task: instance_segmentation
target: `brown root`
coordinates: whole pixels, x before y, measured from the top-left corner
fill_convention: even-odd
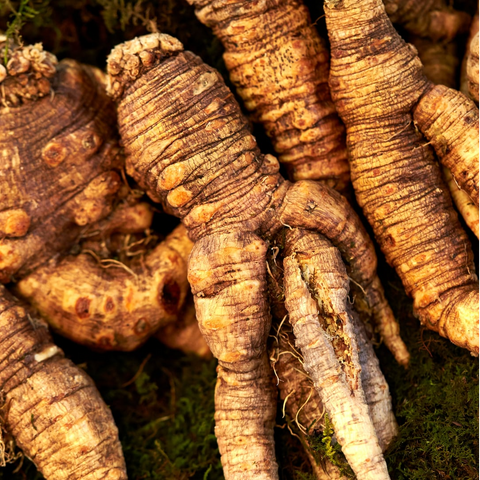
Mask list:
[[[400,25],[411,33],[423,37],[428,37],[434,41],[441,40],[449,41],[459,34],[467,31],[471,16],[466,13],[453,9],[446,0],[424,0],[420,2],[413,0],[384,0],[385,9],[392,22]]]
[[[189,298],[185,304],[184,309],[180,313],[176,321],[162,327],[156,332],[155,337],[166,346],[173,349],[178,349],[188,354],[195,354],[201,357],[208,359],[212,358],[212,354],[200,330],[196,316],[195,309],[192,298]]]
[[[33,99],[13,107],[0,106],[0,150],[3,156],[0,165],[0,229],[4,234],[0,242],[0,281],[5,283],[24,276],[59,252],[63,251],[74,243],[81,233],[84,226],[97,221],[110,213],[115,195],[121,184],[120,176],[113,169],[121,166],[115,130],[115,109],[91,69],[72,61],[61,61],[53,72],[51,96]],[[45,52],[39,50],[38,59],[44,58],[49,58]]]
[[[84,253],[75,257],[70,256],[58,263],[41,267],[19,282],[16,287],[19,294],[33,305],[56,331],[79,343],[102,350],[133,350],[150,337],[159,327],[177,320],[188,291],[187,274],[187,261],[192,245],[183,226],[179,226],[165,240],[144,256],[143,260],[130,267],[118,261],[101,260],[94,255]]]
[[[188,278],[195,298],[195,305],[200,328],[212,352],[219,361],[217,386],[215,392],[215,431],[222,459],[225,477],[231,479],[243,479],[247,476],[265,479],[278,479],[274,452],[273,429],[275,414],[276,393],[266,350],[266,342],[271,322],[267,298],[266,271],[266,244],[254,234],[238,233],[208,236],[196,242],[190,258]]]
[[[307,8],[300,0],[257,2],[242,1],[235,3],[199,0],[188,0],[195,6],[198,19],[213,29],[225,47],[224,59],[230,74],[230,78],[246,107],[253,115],[254,120],[262,124],[272,141],[280,162],[285,163],[292,180],[308,179],[319,180],[340,191],[347,192],[350,182],[343,127],[339,120],[329,93],[328,81],[329,59],[328,49],[312,24]]]
[[[39,471],[50,480],[72,479],[105,480],[127,480],[127,474],[116,427],[109,409],[102,400],[91,379],[79,368],[63,356],[63,352],[52,342],[45,325],[30,315],[4,288],[0,286],[0,327],[2,331],[0,354],[0,385],[3,398],[8,407],[4,428],[14,436],[18,445],[35,464]]]
[[[413,297],[415,311],[424,325],[478,355],[478,282],[474,271],[473,256],[466,233],[462,229],[452,205],[449,192],[441,177],[441,172],[431,148],[413,124],[413,112],[422,95],[438,90],[422,75],[422,65],[414,49],[402,40],[388,20],[382,3],[378,0],[345,0],[341,2],[327,1],[325,5],[326,18],[332,49],[330,85],[337,109],[347,128],[347,143],[350,155],[352,176],[356,197],[374,231],[376,238],[390,265],[394,267],[401,278],[407,293]],[[437,113],[448,118],[448,123],[455,124],[455,109],[451,107],[450,114],[444,109]],[[371,37],[377,39],[370,48],[364,40]],[[458,123],[466,123],[468,115],[460,116]],[[463,131],[454,140],[462,141]],[[385,96],[377,93],[390,92]]]

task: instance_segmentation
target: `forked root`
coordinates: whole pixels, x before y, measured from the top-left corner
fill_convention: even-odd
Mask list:
[[[385,297],[383,288],[376,272],[377,260],[373,245],[359,218],[343,196],[332,190],[316,182],[300,181],[290,187],[286,195],[282,208],[279,212],[279,218],[282,224],[292,227],[305,228],[320,232],[328,238],[339,250],[346,265],[349,278],[359,287],[355,296],[355,302],[357,310],[365,312],[382,336],[387,346],[400,364],[407,366],[410,355],[399,333],[399,326]]]
[[[361,370],[352,314],[347,301],[349,280],[338,252],[319,235],[292,229],[286,236],[286,257],[284,261],[286,306],[296,339],[296,344],[303,356],[305,369],[313,381],[332,423],[343,452],[358,479],[388,479],[389,475],[365,397],[360,374]],[[391,417],[384,424],[391,427]]]

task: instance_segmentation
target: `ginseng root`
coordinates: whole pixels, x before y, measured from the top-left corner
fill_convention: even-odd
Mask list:
[[[288,412],[290,417],[298,426],[303,443],[309,445],[311,438],[323,430],[325,409],[314,387],[311,377],[305,373],[303,356],[295,347],[294,337],[285,320],[287,314],[283,304],[282,256],[269,254],[269,290],[274,299],[272,303],[275,322],[274,330],[276,341],[272,348],[271,359],[276,376],[284,411]],[[385,450],[397,434],[398,428],[392,410],[391,400],[386,382],[380,370],[378,361],[364,329],[354,312],[349,311],[350,317],[358,344],[358,356],[361,367],[361,387],[364,392],[370,418],[373,423],[381,449]],[[282,251],[286,242],[288,252],[295,246],[300,250],[320,254],[329,267],[337,267],[328,274],[321,276],[326,294],[335,296],[338,292],[333,281],[337,276],[348,282],[348,277],[338,252],[325,238],[309,232],[293,231],[286,234],[286,241],[282,242]],[[319,466],[312,455],[312,466],[317,478],[325,479],[329,475],[340,479],[339,470],[326,459],[322,459]],[[279,252],[276,243],[271,250]],[[320,282],[318,273],[315,278]],[[297,244],[292,246],[292,240]]]
[[[166,346],[173,349],[178,349],[188,354],[195,354],[200,357],[208,359],[212,359],[212,354],[199,328],[192,296],[190,296],[186,301],[183,309],[179,314],[175,322],[172,322],[162,327],[155,333],[155,337]]]
[[[479,14],[478,7],[476,13],[474,16],[470,26],[470,32],[466,44],[465,54],[462,62],[461,71],[460,88],[461,92],[475,100],[478,104],[479,89],[478,82],[479,78],[478,55],[478,39],[476,45],[476,53],[472,53],[472,42],[476,35],[478,38],[479,29]]]
[[[349,281],[340,256],[336,249],[318,235],[300,230],[292,230],[287,233],[284,266],[285,303],[296,339],[296,346],[302,353],[305,370],[311,378],[333,425],[334,430],[343,452],[358,479],[382,479],[389,478],[387,469],[369,411],[362,385],[359,351],[353,325],[352,314],[348,306]]]
[[[439,151],[449,158],[474,158],[473,149],[479,149],[471,141],[478,126],[478,114],[470,100],[465,98],[455,104],[460,114],[456,115],[457,109],[450,108],[450,100],[455,101],[460,97],[453,91],[434,86],[422,75],[422,66],[414,48],[404,43],[389,21],[382,3],[376,0],[326,1],[325,10],[332,51],[330,83],[337,109],[347,128],[347,141],[353,183],[358,200],[390,265],[394,266],[407,292],[414,300],[414,308],[422,323],[459,345],[478,355],[478,283],[468,238],[460,225],[431,146],[415,128],[414,120],[422,131],[438,119],[438,128],[431,131],[431,141],[437,143]],[[455,165],[475,193],[478,174],[468,172],[466,167]],[[457,144],[468,145],[466,151],[458,152]],[[428,106],[442,107],[435,115]],[[463,189],[462,178],[454,178]],[[435,96],[443,89],[444,97]],[[423,101],[423,111],[416,106]]]
[[[249,475],[261,479],[278,479],[272,433],[275,411],[275,391],[266,350],[266,341],[270,327],[270,319],[266,279],[266,242],[286,225],[311,229],[327,236],[343,255],[356,281],[367,291],[376,278],[376,258],[374,248],[358,217],[340,194],[321,184],[309,181],[300,181],[293,185],[281,178],[278,161],[272,156],[261,154],[238,105],[218,73],[190,52],[184,52],[181,43],[168,35],[152,34],[117,46],[108,58],[110,92],[118,102],[118,121],[126,156],[127,170],[152,199],[161,202],[165,210],[181,218],[195,244],[189,259],[189,282],[192,288],[200,327],[212,352],[219,360],[219,375],[216,393],[216,430],[226,479],[239,479]]]
[[[437,85],[444,85],[448,87],[455,88],[457,84],[457,69],[458,61],[456,53],[456,43],[452,41],[446,44],[442,42],[434,42],[428,38],[414,37],[413,40],[410,36],[409,41],[414,44],[424,67],[424,73],[427,78]],[[443,165],[442,173],[456,207],[468,226],[478,238],[479,224],[479,210],[466,191],[462,189],[456,181],[449,168]],[[445,140],[440,136],[442,144],[441,149],[445,148]],[[448,161],[452,166],[456,163],[456,159]],[[477,165],[470,164],[469,168],[478,169]],[[463,150],[464,145],[457,147],[457,151]],[[476,17],[478,31],[478,14]],[[460,173],[457,168],[457,178]],[[436,131],[434,136],[438,137]]]
[[[7,412],[3,428],[13,435],[17,444],[48,480],[127,480],[127,475],[117,430],[110,411],[101,398],[92,380],[69,360],[63,357],[63,353],[51,340],[46,325],[30,314],[4,287],[0,285],[0,327],[2,334],[0,341],[0,390]]]
[[[232,81],[254,120],[262,124],[272,141],[280,162],[285,163],[291,180],[310,179],[320,180],[342,192],[347,192],[350,182],[343,126],[340,122],[331,99],[328,85],[329,53],[324,41],[320,38],[310,18],[309,12],[301,0],[272,0],[252,3],[247,0],[233,3],[222,0],[188,0],[195,6],[197,16],[201,22],[211,27],[225,47],[224,59]]]
[[[116,170],[122,166],[118,151],[114,105],[106,95],[104,88],[99,82],[100,72],[70,60],[57,63],[56,58],[37,45],[10,48],[6,74],[0,84],[0,156],[0,230],[2,234],[0,245],[0,281],[6,283],[23,277],[58,253],[73,245],[86,225],[97,221],[110,213],[115,195],[122,182]],[[5,44],[0,37],[0,47],[3,51]]]
[[[189,288],[187,280],[187,260],[193,244],[188,238],[184,226],[179,226],[162,242],[141,257],[134,256],[124,263],[107,259],[101,260],[92,252],[67,257],[57,264],[53,262],[39,268],[19,282],[16,287],[18,294],[30,302],[56,331],[78,343],[103,350],[133,350],[143,343],[160,327],[177,320]]]
[[[340,470],[327,456],[321,456],[321,452],[314,452],[311,444],[316,435],[321,435],[324,429],[325,412],[319,396],[314,387],[312,381],[303,369],[303,359],[300,352],[295,349],[295,339],[292,331],[286,327],[284,322],[280,331],[277,332],[276,339],[270,350],[270,360],[276,376],[279,392],[281,408],[283,412],[283,416],[288,415],[287,421],[297,425],[300,438],[310,461],[314,475],[316,480],[345,480]]]

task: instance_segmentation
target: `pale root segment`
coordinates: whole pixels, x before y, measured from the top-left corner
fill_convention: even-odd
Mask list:
[[[345,270],[339,275],[343,266],[340,254],[335,257],[323,254],[322,249],[311,248],[315,244],[322,246],[321,238],[312,233],[313,237],[294,230],[287,237],[287,250],[284,262],[284,277],[286,306],[296,339],[296,345],[302,353],[304,361],[304,368],[311,378],[316,389],[328,414],[343,452],[358,479],[389,479],[388,472],[364,396],[360,375],[361,369],[358,357],[358,350],[350,314],[347,310],[347,299],[349,288],[349,281]]]
[[[274,320],[272,336],[275,340],[271,348],[270,359],[276,375],[281,400],[283,404],[283,412],[288,414],[292,423],[296,423],[307,452],[311,454],[312,467],[317,478],[324,478],[327,474],[339,479],[340,471],[326,458],[318,458],[318,452],[310,452],[309,447],[312,438],[320,434],[324,428],[324,416],[325,410],[318,394],[315,390],[311,379],[304,371],[302,354],[295,346],[295,340],[289,324],[286,318],[287,313],[284,306],[283,255],[279,252],[285,252],[285,229],[277,235],[269,250],[268,261],[268,282]],[[355,314],[351,312],[354,329],[359,346],[359,357],[362,383],[369,410],[381,448],[385,450],[397,433],[397,425],[393,414],[389,390],[370,341],[367,339],[366,332]],[[333,261],[338,261],[339,252],[322,236],[317,243],[316,234],[303,232],[310,241],[306,243],[297,242],[302,250],[320,252]],[[339,264],[339,276],[346,276],[345,267]],[[302,232],[295,232],[297,239],[301,238]]]
[[[224,59],[232,81],[247,110],[252,112],[254,121],[261,123],[272,142],[281,162],[285,163],[291,180],[310,179],[320,180],[340,191],[347,191],[350,184],[343,126],[340,122],[331,99],[328,84],[329,56],[325,43],[319,36],[311,20],[307,9],[301,0],[272,0],[257,2],[244,0],[233,3],[223,0],[188,0],[195,6],[197,16],[201,22],[212,28],[225,47]]]
[[[290,422],[297,425],[299,434],[312,467],[312,471],[316,480],[343,480],[347,477],[342,475],[340,469],[336,466],[325,456],[318,458],[320,453],[312,450],[311,441],[316,435],[320,435],[324,427],[325,411],[319,395],[315,389],[312,381],[303,368],[303,358],[301,354],[295,347],[295,338],[288,322],[283,322],[281,330],[276,332],[276,340],[270,351],[270,360],[276,376],[280,399],[280,404],[283,416],[287,415]],[[275,325],[279,328],[280,324]]]
[[[366,330],[355,311],[351,308],[350,301],[341,307],[346,314],[348,326],[345,330],[353,332],[358,349],[358,362],[361,368],[361,388],[366,401],[373,424],[383,452],[398,433],[398,427],[393,413],[391,400],[388,385],[380,369],[379,363],[371,343],[368,339]],[[285,256],[295,254],[302,270],[302,274],[306,281],[313,285],[311,292],[313,296],[321,290],[323,296],[335,298],[340,284],[342,292],[345,284],[351,284],[351,279],[348,274],[339,251],[324,237],[309,231],[295,229],[286,233],[286,241]],[[320,310],[320,319],[327,326],[331,326],[330,311],[322,315]],[[341,339],[333,338],[334,350],[342,351]],[[333,325],[329,333],[341,337],[341,332],[335,330]],[[324,271],[322,264],[328,265],[329,269]],[[387,304],[377,310],[383,310]],[[321,280],[317,278],[317,274],[321,276]],[[351,348],[355,348],[354,341]]]
[[[121,167],[115,129],[115,108],[98,79],[101,74],[93,69],[68,60],[57,63],[56,59],[38,45],[10,48],[6,70],[0,78],[0,233],[0,282],[6,283],[21,278],[59,252],[71,246],[86,226],[108,215],[112,208],[112,202],[121,184],[121,179],[116,170]]]
[[[376,434],[382,451],[386,451],[393,440],[398,434],[398,426],[393,412],[392,401],[389,390],[388,384],[380,368],[379,361],[375,353],[372,343],[368,340],[367,333],[364,326],[353,311],[352,317],[353,327],[358,348],[359,361],[362,368],[361,373],[361,377],[362,385],[369,410],[370,417],[374,425]]]
[[[165,34],[151,34],[117,46],[108,59],[110,93],[118,100],[118,122],[126,156],[127,170],[154,200],[162,203],[165,210],[181,218],[190,238],[196,242],[189,263],[191,284],[194,291],[198,318],[202,331],[207,330],[211,318],[220,318],[235,332],[226,339],[221,338],[214,321],[209,333],[209,345],[215,356],[221,360],[217,397],[220,444],[224,457],[226,478],[236,478],[243,469],[255,469],[254,462],[262,466],[262,478],[277,478],[272,443],[273,417],[271,407],[267,407],[271,394],[267,372],[269,368],[267,356],[244,357],[265,348],[265,340],[250,332],[251,315],[258,311],[259,330],[267,332],[268,314],[264,244],[255,234],[268,241],[287,223],[324,232],[343,253],[359,283],[369,286],[375,278],[376,260],[374,248],[359,220],[340,193],[314,182],[303,181],[291,186],[279,173],[279,163],[272,155],[262,155],[237,104],[218,73],[190,52],[184,52],[181,43]],[[261,425],[263,441],[254,450],[243,432],[256,432]],[[260,266],[254,272],[248,265],[249,249],[259,247],[255,257]],[[197,286],[196,272],[210,280],[209,288]],[[252,418],[242,420],[239,412],[246,403]],[[231,261],[214,274],[212,266]],[[253,462],[243,458],[250,450],[255,458]],[[244,262],[238,245],[243,245],[246,257]],[[237,424],[234,434],[225,423]],[[246,361],[252,368],[245,372]],[[232,248],[222,248],[224,241]],[[239,283],[234,274],[244,279]]]
[[[448,168],[443,167],[443,176],[450,190],[454,203],[467,225],[479,239],[479,207],[475,205],[467,193],[459,187],[459,186]]]
[[[283,225],[314,230],[323,234],[339,249],[346,264],[349,276],[359,288],[355,297],[355,304],[359,311],[364,311],[381,335],[385,343],[400,364],[407,366],[410,355],[399,333],[400,328],[384,295],[384,291],[376,272],[377,262],[374,247],[358,216],[344,198],[336,192],[316,182],[306,181],[300,181],[293,185],[288,191],[281,208],[278,212],[278,217]]]
[[[222,459],[225,477],[229,479],[276,479],[278,467],[275,461],[273,430],[275,419],[276,394],[266,349],[266,342],[271,322],[267,295],[266,274],[266,244],[253,233],[237,233],[206,236],[195,244],[190,258],[188,278],[192,288],[200,328],[218,362],[218,378],[215,393],[215,430]]]
[[[458,345],[478,354],[478,284],[468,237],[461,227],[432,149],[413,124],[413,111],[421,96],[433,86],[422,74],[422,65],[414,50],[401,39],[389,21],[382,3],[378,0],[326,1],[325,10],[332,51],[330,84],[337,109],[346,126],[352,178],[357,200],[362,208],[388,261],[397,271],[407,292],[414,300],[414,308],[422,323]],[[454,122],[452,110],[450,122]]]
[[[460,33],[467,31],[471,17],[467,13],[453,9],[449,0],[383,0],[385,7],[387,13],[393,23],[398,24],[408,31],[421,37],[428,37],[435,41],[439,40],[443,40],[447,41],[451,40]]]
[[[52,342],[45,324],[34,318],[4,288],[0,286],[0,327],[2,334],[0,341],[0,390],[7,414],[3,428],[13,435],[17,444],[32,461],[47,480],[127,480],[127,474],[116,427],[110,411],[101,398],[92,380],[69,360],[63,357],[63,352]]]
[[[283,255],[279,252],[284,249],[284,230],[282,230],[270,244],[267,254],[268,273],[267,280],[272,315],[273,319],[269,345],[269,352],[270,362],[275,375],[279,395],[282,417],[288,416],[287,420],[298,427],[297,431],[312,468],[312,472],[316,480],[341,480],[345,478],[341,473],[340,468],[333,464],[331,460],[312,448],[312,440],[324,430],[325,410],[311,379],[304,370],[302,353],[295,348],[295,339],[292,328],[287,319],[288,313],[285,307],[285,301],[283,281]],[[289,431],[292,432],[290,424]]]
[[[179,226],[162,242],[144,256],[143,261],[130,266],[119,262],[102,261],[88,253],[67,257],[57,264],[53,262],[39,268],[19,282],[16,287],[18,294],[34,305],[55,331],[79,343],[102,350],[133,350],[148,339],[159,327],[176,321],[188,293],[187,270],[188,256],[193,245],[188,238],[184,226]]]

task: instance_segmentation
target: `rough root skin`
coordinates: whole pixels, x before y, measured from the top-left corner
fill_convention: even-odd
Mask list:
[[[416,124],[433,147],[441,163],[448,168],[458,184],[470,197],[478,208],[479,200],[479,114],[477,106],[469,99],[459,92],[441,85],[437,85],[422,96],[415,109],[413,117]],[[455,115],[450,114],[455,110]]]
[[[311,438],[323,429],[325,412],[319,396],[314,387],[312,381],[305,372],[303,366],[303,359],[294,346],[295,342],[293,331],[287,331],[288,326],[284,323],[282,329],[277,335],[278,342],[274,344],[271,350],[270,360],[276,375],[280,399],[280,405],[291,421],[296,423],[299,429],[302,443],[306,445],[306,449],[316,480],[344,480],[345,478],[340,471],[326,456],[322,458],[321,464],[317,463],[315,457],[311,451]]]
[[[62,61],[57,67],[53,89],[54,95],[19,105],[14,108],[0,106],[0,208],[0,229],[7,233],[0,245],[0,281],[4,283],[24,276],[59,252],[71,246],[80,234],[84,226],[97,221],[110,213],[115,195],[120,188],[121,180],[115,169],[121,166],[115,130],[115,108],[98,81],[98,72],[72,61]]]
[[[295,348],[295,338],[285,319],[286,312],[283,306],[283,255],[271,253],[268,258],[270,273],[268,277],[270,294],[275,297],[272,301],[275,323],[273,328],[275,339],[271,349],[270,357],[276,376],[283,410],[287,412],[292,422],[296,423],[307,449],[313,437],[323,430],[325,409],[313,385],[312,379],[305,373],[302,354]],[[397,434],[398,428],[393,414],[391,400],[387,383],[379,368],[379,364],[372,346],[366,335],[365,329],[358,320],[357,316],[352,312],[353,327],[358,344],[359,360],[361,367],[361,382],[380,446],[384,451]],[[345,279],[346,273],[343,264],[339,262],[339,252],[323,237],[307,232],[295,232],[297,250],[320,253],[326,260],[329,265],[338,267],[338,272],[332,272],[331,276],[322,276],[329,295],[336,296],[333,280],[337,274]],[[332,478],[342,478],[339,469],[332,464],[328,458],[323,458],[319,466],[312,455],[310,459],[317,479]],[[292,248],[290,245],[285,253],[288,255]],[[285,232],[278,236],[284,236]]]
[[[468,86],[468,90],[471,97],[473,99],[478,103],[479,101],[479,34],[478,32],[473,38],[470,44],[470,51],[467,62],[466,71],[467,69]]]
[[[474,204],[474,203],[466,192],[460,188],[458,184],[448,168],[443,167],[443,175],[452,196],[452,198],[457,208],[467,225],[475,235],[479,239],[479,207]]]
[[[127,475],[117,429],[109,409],[104,403],[90,378],[69,360],[64,358],[61,350],[53,344],[45,325],[35,319],[0,285],[0,327],[2,331],[0,354],[0,390],[2,397],[9,406],[5,427],[15,438],[18,445],[48,480],[80,479],[91,480],[127,480]]]
[[[160,327],[176,320],[185,300],[189,288],[186,276],[188,259],[193,243],[188,239],[184,226],[180,226],[146,256],[142,263],[127,271],[119,267],[107,269],[89,254],[67,257],[59,263],[43,266],[19,282],[16,287],[18,294],[33,304],[55,331],[81,344],[101,350],[115,350],[130,351],[140,346]]]
[[[294,230],[287,235],[287,250],[284,265],[285,302],[296,339],[296,345],[302,353],[304,360],[304,368],[311,378],[333,425],[339,443],[346,458],[359,480],[376,479],[389,479],[388,472],[369,412],[359,374],[361,370],[351,316],[347,303],[349,281],[342,263],[340,255],[329,255],[322,252],[325,248],[333,250],[328,241],[326,246],[322,245],[322,238],[313,234],[299,234]],[[311,248],[315,243],[319,248]],[[343,275],[337,275],[343,270]]]
[[[138,78],[168,56],[173,55],[183,50],[183,45],[175,38],[165,34],[153,33],[116,46],[110,54],[108,60],[108,68],[109,74],[107,87],[107,91],[110,96],[115,99],[120,98],[126,88]]]
[[[212,352],[219,362],[217,386],[215,392],[215,431],[218,441],[225,478],[242,480],[248,476],[261,479],[276,479],[278,467],[275,461],[273,434],[275,415],[276,394],[266,350],[266,342],[271,322],[266,292],[266,244],[254,234],[235,233],[205,237],[195,243],[190,259],[188,278],[192,288],[200,328]]]
[[[25,46],[15,46],[11,40],[9,44],[6,69],[2,64],[0,67],[0,103],[5,107],[16,107],[29,102],[48,95],[52,92],[52,86],[56,72],[57,60],[55,56],[48,52],[44,51],[41,43]],[[0,52],[5,50],[6,37],[0,34]]]
[[[421,96],[433,87],[422,74],[422,65],[411,46],[404,43],[388,20],[382,3],[377,0],[344,0],[339,3],[330,1],[325,4],[326,17],[332,49],[330,85],[337,109],[347,128],[347,144],[350,154],[352,180],[358,201],[363,210],[388,261],[397,271],[407,292],[414,300],[414,308],[422,323],[458,345],[478,355],[478,284],[468,239],[460,224],[431,148],[413,126],[413,111]],[[368,46],[359,38],[370,38]],[[379,91],[389,93],[380,96]]]
[[[258,331],[267,334],[269,322],[266,285],[265,253],[258,254],[255,269],[248,266],[249,247],[242,250],[235,244],[245,242],[254,250],[263,251],[266,247],[257,235],[268,241],[287,224],[323,232],[341,251],[361,285],[369,286],[376,275],[376,260],[374,248],[360,221],[344,198],[332,189],[315,182],[301,181],[291,186],[279,173],[279,163],[273,156],[261,154],[238,105],[217,72],[190,52],[181,52],[165,57],[155,67],[145,72],[125,89],[118,103],[119,126],[126,155],[127,170],[152,199],[162,203],[165,210],[181,218],[190,238],[196,242],[189,261],[189,281],[192,285],[200,327],[220,365],[219,384],[216,395],[218,427],[216,431],[227,478],[242,478],[242,469],[260,468],[257,478],[277,479],[271,428],[273,424],[271,375],[266,355],[259,353],[266,341]],[[236,408],[254,416],[247,422],[240,423],[226,403],[234,401]],[[253,314],[258,318],[258,325],[249,326],[239,333],[240,322],[250,322]],[[218,274],[212,275],[213,266],[228,260],[230,265],[218,268]],[[235,432],[246,431],[251,437],[247,443],[243,433],[236,444]],[[225,242],[233,245],[220,253],[220,248]],[[235,332],[223,340],[223,330]],[[236,275],[248,275],[240,282]]]
[[[311,21],[307,8],[298,0],[277,1],[273,0],[257,2],[243,1],[234,3],[223,0],[188,0],[195,6],[197,15],[201,22],[211,27],[225,47],[224,59],[232,82],[255,120],[263,125],[279,156],[279,161],[286,164],[291,180],[310,179],[319,180],[340,191],[347,192],[350,184],[343,126],[337,117],[328,86],[328,71],[329,57],[328,50]]]

